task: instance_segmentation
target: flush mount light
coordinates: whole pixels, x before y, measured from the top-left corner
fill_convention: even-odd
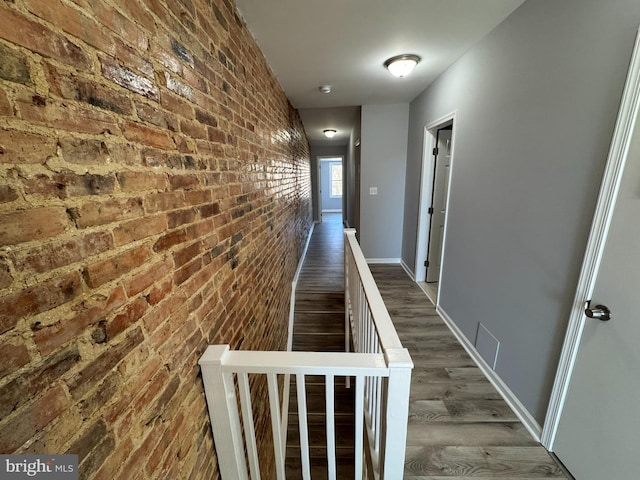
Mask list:
[[[319,87],[319,91],[325,94],[327,94],[331,93],[332,89],[333,88],[329,85],[322,85]]]
[[[403,54],[390,58],[384,62],[384,66],[388,69],[391,74],[397,77],[401,78],[409,75],[420,61],[421,60],[419,56],[412,54]]]
[[[331,138],[335,136],[337,132],[335,129],[327,129],[323,130],[324,135],[328,138]]]

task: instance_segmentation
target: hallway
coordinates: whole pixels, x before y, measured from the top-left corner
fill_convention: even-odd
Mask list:
[[[405,480],[460,480],[466,478],[497,479],[555,479],[566,477],[543,447],[537,444],[436,313],[434,306],[399,265],[369,265],[402,342],[409,350],[415,365],[412,377],[405,475]],[[325,215],[323,223],[315,227],[298,286],[294,332],[294,350],[337,350],[344,347],[343,288],[342,268],[343,248],[341,215]],[[353,424],[344,417],[338,422],[348,429]],[[348,405],[348,392],[342,391],[343,401]],[[288,449],[288,458],[295,462],[293,451],[290,457]]]

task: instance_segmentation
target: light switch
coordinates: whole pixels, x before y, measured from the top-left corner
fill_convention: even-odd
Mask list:
[[[376,195],[378,194],[378,190],[377,187],[370,187],[370,189],[369,191],[370,195]]]

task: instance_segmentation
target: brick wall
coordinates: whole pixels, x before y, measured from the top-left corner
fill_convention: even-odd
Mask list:
[[[208,343],[227,343],[239,349],[281,349],[285,346],[290,284],[311,223],[308,143],[300,122],[230,0],[4,0],[0,2],[0,318],[0,453],[78,453],[82,478],[114,479],[183,478],[217,478],[213,446],[197,361]]]

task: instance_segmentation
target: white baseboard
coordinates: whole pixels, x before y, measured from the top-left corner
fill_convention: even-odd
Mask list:
[[[400,258],[367,258],[366,260],[367,264],[400,264]]]
[[[312,223],[304,248],[295,273],[292,283],[292,288],[290,302],[289,322],[287,336],[287,352],[292,350],[294,315],[296,292],[297,285],[299,278],[306,256],[311,238],[315,227],[315,223]]]
[[[444,310],[438,305],[437,312],[487,378],[498,391],[506,402],[536,441],[540,443],[542,428],[535,419],[498,375],[486,362],[479,354],[474,346],[457,326]]]
[[[406,263],[405,263],[403,259],[401,259],[400,263],[402,267],[412,280],[415,282],[416,280],[415,274]]]

